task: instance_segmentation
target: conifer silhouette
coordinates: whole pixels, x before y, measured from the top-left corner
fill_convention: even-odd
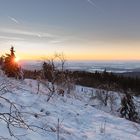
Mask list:
[[[12,46],[11,45],[10,54],[6,54],[6,57],[5,55],[4,60],[3,69],[5,73],[8,77],[17,77],[17,76],[19,72],[19,67],[17,63],[15,61],[16,56],[15,55],[14,47]]]

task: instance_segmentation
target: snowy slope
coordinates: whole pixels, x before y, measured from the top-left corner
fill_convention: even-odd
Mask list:
[[[17,137],[21,140],[57,140],[57,136],[58,117],[60,121],[59,131],[60,140],[129,140],[140,140],[140,125],[126,120],[125,119],[112,116],[109,114],[102,111],[98,110],[91,106],[87,104],[83,101],[69,96],[69,97],[65,95],[64,97],[57,95],[52,98],[48,103],[47,100],[47,91],[43,86],[41,89],[39,94],[36,94],[37,89],[37,85],[36,81],[27,79],[23,81],[18,81],[1,77],[0,79],[1,83],[4,81],[6,85],[4,90],[9,91],[5,94],[0,95],[5,97],[18,104],[22,105],[22,107],[19,107],[20,111],[23,112],[23,116],[27,123],[33,126],[34,125],[47,129],[47,131],[42,130],[38,128],[34,128],[35,131],[23,129],[23,128],[20,129],[12,128]],[[8,132],[7,127],[3,121],[0,121],[0,137],[7,137],[14,140],[16,138],[10,136]],[[0,108],[0,113],[8,111],[8,105],[1,103]]]

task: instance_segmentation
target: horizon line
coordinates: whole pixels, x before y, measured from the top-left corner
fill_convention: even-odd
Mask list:
[[[130,61],[134,62],[135,61],[140,61],[140,59],[66,59],[66,61],[103,61],[101,62],[106,61],[126,61],[124,62]],[[47,59],[21,59],[18,61],[46,61]],[[49,60],[50,59],[48,59],[48,60]]]

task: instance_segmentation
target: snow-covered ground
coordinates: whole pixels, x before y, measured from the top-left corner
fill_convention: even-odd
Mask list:
[[[140,140],[140,125],[115,116],[109,114],[95,108],[89,103],[86,96],[90,96],[88,91],[92,89],[87,89],[87,91],[78,85],[75,92],[78,93],[70,96],[64,95],[64,97],[57,95],[52,97],[48,103],[47,101],[48,97],[47,94],[48,90],[42,86],[41,87],[38,95],[37,92],[37,82],[34,80],[25,79],[24,81],[18,81],[13,79],[9,79],[4,77],[0,77],[0,85],[2,84],[3,88],[0,92],[1,96],[7,98],[12,102],[17,104],[17,108],[22,112],[22,116],[27,123],[31,126],[39,126],[37,127],[33,127],[33,130],[26,129],[22,128],[17,128],[11,127],[13,133],[21,140],[81,140],[136,140]],[[6,123],[0,119],[0,138],[5,137],[13,140],[16,138],[10,136],[7,127]],[[1,101],[0,104],[0,113],[9,111],[9,105]]]

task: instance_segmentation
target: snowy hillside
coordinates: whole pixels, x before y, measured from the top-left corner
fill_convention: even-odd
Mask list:
[[[0,77],[0,85],[3,86],[0,91],[1,97],[8,99],[13,103],[15,103],[18,109],[21,113],[25,121],[30,127],[30,128],[25,127],[21,126],[23,128],[18,128],[10,126],[13,134],[16,135],[11,137],[7,127],[8,127],[5,121],[0,120],[0,139],[8,138],[13,140],[17,138],[17,139],[22,140],[78,140],[134,140],[140,140],[140,125],[126,120],[122,118],[116,117],[102,111],[98,110],[86,103],[84,99],[80,98],[80,96],[75,96],[71,95],[71,96],[64,95],[64,97],[60,96],[61,95],[56,95],[52,97],[48,103],[47,100],[47,89],[44,87],[41,88],[39,94],[37,94],[37,84],[35,80],[31,80],[27,79],[23,81],[17,81],[12,79],[8,79],[4,77]],[[6,113],[10,111],[9,108],[10,108],[9,104],[0,98],[1,99],[0,106],[0,119],[2,113]],[[77,92],[80,92],[79,88],[77,88]]]

